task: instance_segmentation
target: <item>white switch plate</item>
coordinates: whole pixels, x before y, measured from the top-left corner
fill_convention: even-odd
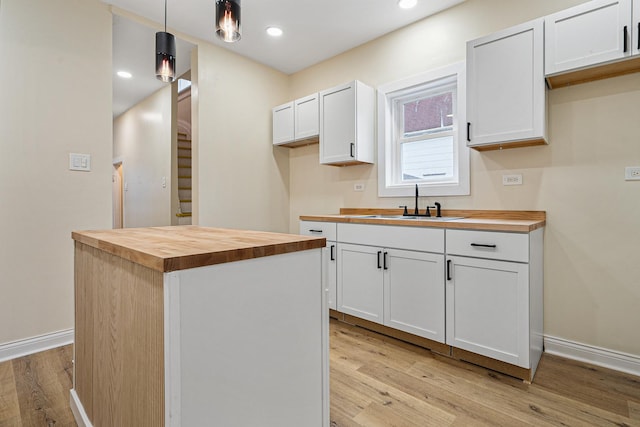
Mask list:
[[[629,181],[636,180],[640,180],[640,166],[635,166],[637,167],[626,167],[625,170],[625,180]]]
[[[354,191],[359,192],[360,192],[364,191],[365,187],[364,183],[358,183],[354,184]]]
[[[89,154],[71,153],[69,155],[69,170],[78,171],[91,171],[91,157]]]
[[[503,186],[521,185],[523,184],[523,179],[522,174],[515,174],[511,175],[503,175],[502,179],[503,181]]]

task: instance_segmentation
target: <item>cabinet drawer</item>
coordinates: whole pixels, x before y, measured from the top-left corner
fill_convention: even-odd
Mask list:
[[[352,224],[338,223],[337,229],[339,242],[351,243],[356,244],[427,252],[444,253],[444,230],[440,229],[423,227],[413,227],[378,225]]]
[[[521,262],[529,262],[529,234],[462,230],[446,230],[446,246],[447,254],[451,254],[483,258],[505,260]]]
[[[300,221],[300,229],[299,234],[317,237],[323,237],[328,240],[335,241],[336,239],[336,223],[330,222],[306,221]]]

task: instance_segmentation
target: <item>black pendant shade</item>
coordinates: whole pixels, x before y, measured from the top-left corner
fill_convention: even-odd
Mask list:
[[[175,38],[173,34],[165,32],[156,32],[156,77],[161,81],[170,83],[174,81],[176,77],[175,58],[176,60],[176,47]]]
[[[240,7],[240,0],[216,0],[216,33],[220,39],[226,42],[234,42],[240,40],[241,36]]]

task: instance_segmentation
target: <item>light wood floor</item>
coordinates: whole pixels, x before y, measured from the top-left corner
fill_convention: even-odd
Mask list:
[[[403,342],[331,320],[331,427],[457,426],[640,426],[640,378],[585,364],[547,355],[543,357],[533,384],[528,385],[519,380],[465,363],[452,360]],[[75,426],[68,402],[71,383],[71,345],[0,364],[0,427]]]

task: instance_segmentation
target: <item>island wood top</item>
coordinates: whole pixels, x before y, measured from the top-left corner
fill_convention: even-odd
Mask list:
[[[546,213],[542,211],[500,211],[478,210],[442,210],[442,215],[450,217],[462,217],[462,219],[443,221],[438,221],[434,219],[428,221],[411,219],[363,218],[358,215],[402,215],[403,210],[393,209],[367,208],[342,208],[339,215],[306,215],[300,216],[300,220],[310,221],[394,225],[441,228],[515,232],[521,232],[528,233],[546,225]]]
[[[92,231],[77,231],[72,233],[72,237],[75,241],[112,254],[161,272],[167,272],[281,254],[325,247],[325,239],[305,236],[255,231],[213,228],[194,226],[168,226],[164,227],[136,228]]]

